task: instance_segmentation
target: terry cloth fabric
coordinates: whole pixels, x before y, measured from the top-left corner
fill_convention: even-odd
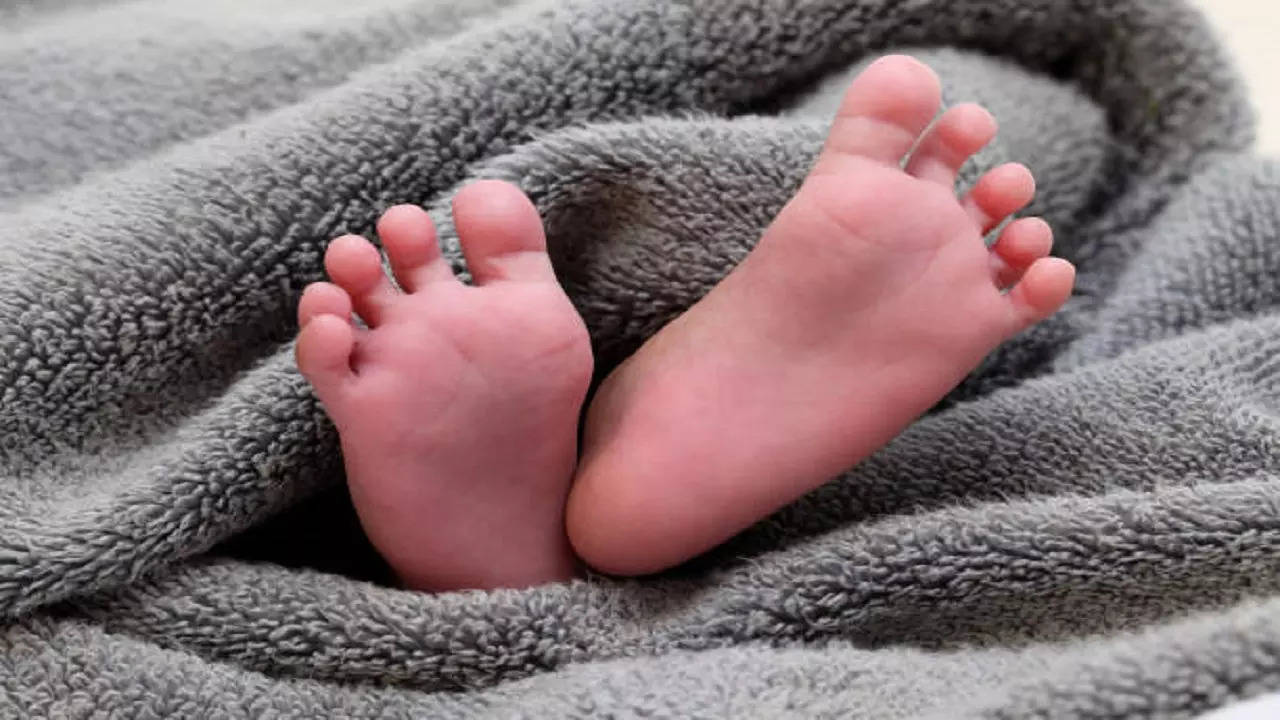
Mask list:
[[[1280,164],[1250,155],[1252,116],[1234,71],[1200,17],[1182,2],[1146,0],[606,0],[521,4],[499,0],[219,0],[205,3],[64,1],[0,3],[0,618],[0,702],[7,717],[541,717],[1190,718],[1280,687]],[[520,591],[420,594],[388,586],[346,502],[336,434],[292,363],[293,314],[303,286],[321,277],[324,244],[340,232],[369,232],[382,209],[406,201],[435,208],[451,258],[463,269],[446,217],[450,193],[469,178],[507,178],[528,191],[545,217],[557,272],[590,326],[602,373],[708,290],[743,257],[804,175],[851,71],[885,50],[910,50],[940,71],[949,101],[980,100],[1001,119],[1002,136],[969,167],[961,186],[1003,159],[1028,163],[1042,188],[1035,204],[1080,272],[1078,292],[1059,316],[1001,347],[938,407],[873,457],[701,559],[661,577],[625,581],[600,577]]]

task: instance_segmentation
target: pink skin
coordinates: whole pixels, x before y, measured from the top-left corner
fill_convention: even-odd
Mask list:
[[[406,205],[388,210],[378,229],[403,293],[390,286],[371,244],[351,235],[333,241],[325,260],[333,282],[309,286],[299,307],[298,363],[340,431],[351,493],[366,532],[407,586],[429,590],[526,586],[573,576],[574,551],[595,568],[620,575],[659,571],[705,551],[873,453],[959,382],[993,347],[1056,311],[1070,294],[1075,270],[1065,261],[1046,258],[1053,240],[1048,224],[1033,218],[1012,221],[989,252],[981,237],[1031,200],[1035,183],[1026,167],[1006,164],[987,173],[963,201],[951,192],[959,165],[994,137],[995,120],[975,104],[952,107],[929,131],[903,172],[898,165],[940,106],[938,80],[928,68],[909,58],[889,56],[854,81],[814,171],[746,260],[698,304],[661,331],[605,381],[588,415],[583,456],[574,476],[577,419],[592,365],[586,330],[552,274],[537,213],[517,189],[499,182],[476,183],[455,198],[455,220],[476,287],[459,284],[439,255],[433,227],[423,211]],[[354,310],[371,328],[359,330],[350,321]]]
[[[393,287],[383,272],[377,251],[363,238],[348,235],[332,242],[324,259],[333,282],[308,286],[300,303],[297,362],[339,430],[351,495],[367,534],[407,587],[428,590],[519,587],[572,577],[578,568],[564,532],[563,509],[576,458],[577,424],[593,365],[586,327],[555,280],[537,211],[520,191],[505,183],[481,182],[461,190],[454,202],[455,221],[475,286],[462,285],[440,254],[432,222],[423,210],[408,205],[390,208],[377,226],[402,292]],[[354,309],[370,329],[357,329],[350,318]]]
[[[1009,223],[990,252],[982,236],[1031,200],[1035,184],[1027,168],[1013,163],[992,169],[963,200],[952,193],[959,166],[995,135],[994,119],[978,105],[961,105],[948,110],[926,135],[903,171],[899,164],[934,118],[940,103],[940,84],[931,70],[910,57],[881,58],[852,83],[813,171],[749,256],[699,303],[663,329],[607,379],[590,407],[580,464],[567,509],[567,528],[574,548],[587,563],[605,572],[629,575],[657,572],[705,551],[871,455],[950,390],[997,345],[1057,311],[1071,293],[1075,269],[1065,261],[1046,257],[1053,240],[1048,225],[1036,218]]]

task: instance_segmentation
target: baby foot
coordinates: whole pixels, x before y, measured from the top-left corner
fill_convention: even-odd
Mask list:
[[[299,306],[298,364],[339,430],[351,495],[367,535],[407,586],[430,590],[526,586],[571,577],[577,568],[562,525],[565,498],[575,464],[578,417],[592,371],[591,350],[583,322],[555,279],[537,211],[519,190],[504,183],[480,181],[460,191],[454,202],[454,220],[475,286],[461,284],[440,253],[431,219],[417,206],[397,206],[385,212],[377,227],[402,292],[392,286],[382,269],[377,250],[360,236],[342,236],[329,245],[324,264],[335,284],[317,283],[307,288]],[[369,328],[360,330],[350,321],[353,309]]]
[[[703,552],[872,454],[948,392],[997,345],[1056,311],[1070,295],[1075,270],[1066,261],[1047,258],[1052,236],[1044,221],[1028,218],[1011,223],[989,251],[982,236],[1032,199],[1034,181],[1026,167],[1006,164],[987,173],[962,201],[953,194],[957,172],[964,161],[994,137],[996,123],[982,107],[962,104],[947,111],[916,146],[940,106],[937,76],[919,62],[900,56],[878,60],[852,83],[812,173],[745,260],[702,300],[654,337],[604,382],[589,411],[582,458],[566,512],[570,539],[584,560],[607,573],[638,574],[661,570]],[[915,146],[905,171],[899,162]]]

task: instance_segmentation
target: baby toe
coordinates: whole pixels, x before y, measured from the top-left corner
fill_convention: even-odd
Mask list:
[[[325,257],[325,267],[332,280],[349,295],[356,313],[372,328],[383,322],[388,307],[398,295],[384,272],[378,250],[364,238],[356,235],[347,235],[335,239],[328,247]]]
[[[331,315],[344,319],[349,319],[353,310],[351,299],[345,290],[335,284],[326,282],[316,282],[306,287],[299,302],[298,311],[298,324],[300,328],[304,327],[314,318],[320,315]]]
[[[399,285],[408,292],[415,292],[433,282],[443,280],[456,280],[449,265],[441,255],[434,224],[426,211],[416,205],[397,205],[387,210],[377,223],[377,231]]]
[[[991,257],[993,280],[996,286],[1001,289],[1009,288],[1019,281],[1027,268],[1036,261],[1047,256],[1052,249],[1053,233],[1048,223],[1038,217],[1016,219],[1004,229],[991,249]]]
[[[1052,315],[1059,310],[1071,295],[1075,278],[1075,267],[1069,262],[1060,258],[1043,258],[1034,262],[1027,269],[1018,283],[1011,289],[1006,297],[1010,310],[1011,335],[1016,334]]]
[[[322,403],[332,410],[337,403],[344,387],[354,376],[350,360],[355,344],[355,329],[349,321],[332,314],[321,314],[312,318],[300,331],[295,348],[295,357],[299,370],[313,386]]]
[[[964,201],[964,208],[984,235],[991,231],[1010,215],[1026,206],[1035,195],[1035,181],[1030,169],[1018,163],[1008,163],[990,170],[979,179]]]
[[[969,103],[955,106],[944,113],[926,135],[912,155],[906,168],[907,172],[913,176],[952,188],[955,184],[960,169],[966,161],[994,138],[997,128],[995,119],[989,112],[979,105]]]

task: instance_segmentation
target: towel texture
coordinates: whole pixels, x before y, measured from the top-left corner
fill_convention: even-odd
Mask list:
[[[1280,162],[1250,156],[1252,115],[1225,55],[1195,11],[1175,0],[580,0],[551,3],[456,0],[133,2],[63,0],[0,4],[0,649],[2,714],[66,717],[543,717],[1190,718],[1280,686]],[[967,168],[962,185],[998,161],[1020,159],[1036,172],[1041,190],[1033,210],[1054,223],[1059,253],[1079,265],[1079,289],[1062,314],[1000,348],[938,407],[876,455],[703,558],[663,577],[624,581],[600,577],[522,591],[425,595],[390,588],[347,503],[335,433],[291,361],[295,305],[334,234],[368,232],[385,207],[407,201],[433,208],[451,259],[463,270],[446,214],[451,191],[471,178],[506,178],[526,189],[543,213],[558,274],[590,326],[602,373],[704,294],[742,258],[806,173],[849,74],[884,50],[912,51],[942,74],[948,101],[983,101],[1001,120],[1002,136]]]

